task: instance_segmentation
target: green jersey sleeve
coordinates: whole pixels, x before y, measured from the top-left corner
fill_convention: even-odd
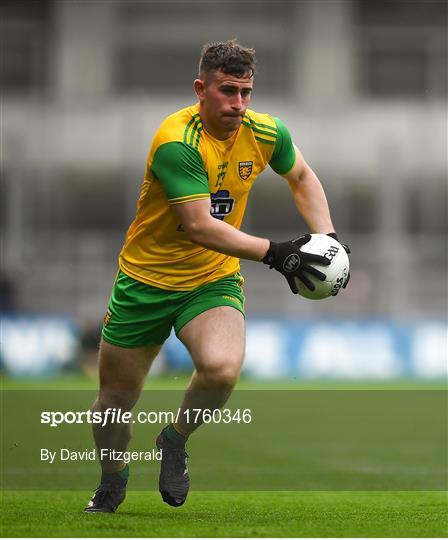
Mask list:
[[[154,175],[161,183],[167,195],[169,204],[176,204],[189,201],[210,198],[207,176],[203,166],[201,155],[197,150],[182,142],[169,142],[162,145],[156,150],[151,167],[151,170]]]
[[[273,117],[277,127],[277,137],[274,151],[270,160],[269,164],[275,172],[281,175],[285,174],[291,170],[295,162],[295,151],[290,134],[283,122],[279,118]]]

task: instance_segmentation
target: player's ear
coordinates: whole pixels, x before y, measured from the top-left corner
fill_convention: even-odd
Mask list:
[[[204,99],[204,95],[205,85],[204,81],[200,79],[196,79],[193,84],[194,90],[200,101]]]

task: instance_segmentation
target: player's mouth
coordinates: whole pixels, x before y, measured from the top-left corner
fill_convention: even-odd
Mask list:
[[[241,120],[243,116],[242,114],[227,114],[223,115],[224,118],[228,118],[239,119]]]

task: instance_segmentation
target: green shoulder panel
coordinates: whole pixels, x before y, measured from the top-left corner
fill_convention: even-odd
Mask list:
[[[151,170],[154,175],[161,183],[167,195],[168,201],[173,204],[195,200],[209,198],[210,196],[207,176],[203,166],[202,159],[199,151],[188,143],[176,141],[163,144],[158,147],[155,153],[151,166]]]
[[[275,148],[269,163],[272,169],[278,174],[283,175],[290,171],[294,164],[296,156],[290,133],[282,121],[278,118],[274,117],[274,120],[277,127],[277,137],[275,145]]]

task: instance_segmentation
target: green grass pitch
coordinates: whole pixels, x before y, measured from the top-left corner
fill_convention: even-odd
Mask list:
[[[172,508],[163,503],[158,492],[154,491],[157,479],[148,477],[148,491],[129,491],[126,500],[114,515],[95,515],[81,513],[99,479],[95,476],[92,480],[92,490],[42,491],[3,491],[1,499],[1,533],[3,537],[448,537],[448,500],[446,491],[219,491],[192,491],[184,507]],[[95,388],[97,382],[75,377],[71,379],[58,379],[44,384],[35,382],[2,380],[2,387],[7,389],[40,388],[58,389]],[[299,385],[295,382],[257,385],[257,383],[241,381],[239,388],[298,388],[313,389],[342,388],[341,384]],[[186,379],[170,378],[148,381],[148,389],[185,388]],[[419,384],[402,382],[396,386],[400,389],[445,389],[443,384]],[[367,384],[346,387],[361,389],[376,388]],[[134,476],[140,475],[135,466]]]
[[[176,509],[169,507],[162,502],[158,493],[129,492],[126,500],[115,515],[84,514],[80,511],[90,494],[81,492],[6,492],[3,496],[3,536],[14,537],[445,537],[447,533],[447,500],[444,492],[213,492],[192,492],[184,506]]]

